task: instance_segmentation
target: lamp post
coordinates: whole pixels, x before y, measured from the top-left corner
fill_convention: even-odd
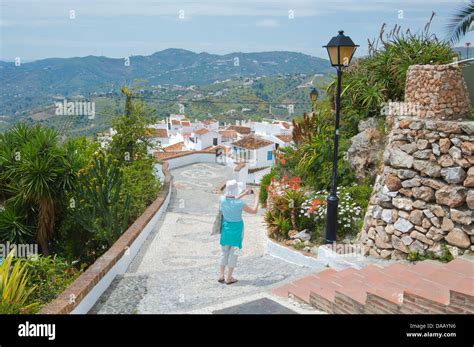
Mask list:
[[[339,134],[339,124],[340,102],[340,98],[342,82],[342,70],[344,66],[348,66],[358,45],[355,45],[353,41],[349,37],[345,36],[343,31],[341,30],[338,35],[332,38],[326,46],[323,47],[327,49],[331,64],[337,71],[337,86],[335,104],[335,129],[334,134],[333,165],[331,185],[331,190],[327,200],[327,209],[326,232],[325,238],[327,243],[334,243],[336,240],[338,204],[337,189],[337,168],[338,156]]]
[[[319,95],[318,90],[317,92],[316,88],[312,88],[311,92],[310,93],[310,97],[312,104],[312,112],[315,113],[316,109],[316,102]]]

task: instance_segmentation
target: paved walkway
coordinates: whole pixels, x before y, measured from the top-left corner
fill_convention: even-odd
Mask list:
[[[209,236],[217,212],[219,196],[215,189],[221,184],[232,177],[232,169],[217,164],[199,163],[172,170],[173,184],[170,205],[155,229],[147,239],[126,273],[122,276],[118,276],[89,313],[187,313],[212,312],[212,307],[221,308],[225,302],[236,304],[246,302],[257,295],[267,295],[269,289],[278,286],[315,271],[315,270],[291,264],[265,254],[265,243],[262,210],[256,215],[244,215],[245,235],[242,252],[234,276],[241,281],[230,286],[217,283],[220,250],[218,236]],[[300,312],[307,308],[295,307],[293,311]],[[252,203],[253,197],[246,197],[247,203]]]

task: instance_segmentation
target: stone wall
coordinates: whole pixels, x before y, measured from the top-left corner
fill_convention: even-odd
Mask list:
[[[386,123],[391,125],[383,158],[383,171],[377,178],[360,237],[364,253],[379,257],[396,259],[405,258],[411,252],[424,253],[431,250],[439,256],[442,252],[442,244],[447,244],[451,252],[461,254],[468,250],[474,251],[474,130],[474,121],[451,121],[403,116],[393,118],[389,116]]]
[[[461,69],[454,65],[411,65],[408,70],[406,79],[405,104],[413,105],[417,116],[422,118],[441,119],[447,120],[464,118],[470,113],[471,105],[466,84],[463,78]]]

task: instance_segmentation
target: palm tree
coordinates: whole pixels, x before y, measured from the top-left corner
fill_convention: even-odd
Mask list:
[[[471,0],[470,3],[467,3],[460,8],[457,13],[454,14],[449,23],[447,27],[449,32],[449,39],[453,44],[459,42],[459,40],[469,32],[473,30],[472,28],[472,24],[474,17],[474,2]]]
[[[10,149],[14,148],[19,155],[12,162],[11,158],[12,154],[10,150],[0,156],[1,178],[11,196],[8,201],[21,208],[26,208],[36,215],[36,239],[41,248],[43,254],[49,255],[48,241],[52,236],[59,206],[64,200],[66,192],[72,189],[77,173],[76,157],[70,149],[58,146],[58,132],[49,128],[43,128],[39,126],[31,127],[20,125],[13,128],[5,137],[11,140]],[[28,139],[17,134],[24,134],[28,131]],[[25,140],[16,142],[19,138]]]

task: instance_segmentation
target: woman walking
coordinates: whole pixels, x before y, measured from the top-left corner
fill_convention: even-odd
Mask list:
[[[236,266],[238,255],[242,247],[243,233],[244,225],[242,217],[242,211],[253,214],[256,214],[258,210],[258,195],[255,193],[255,200],[253,208],[247,205],[239,199],[246,195],[254,194],[253,189],[248,189],[242,192],[242,185],[235,180],[226,181],[225,193],[220,200],[220,210],[222,214],[222,226],[221,230],[220,243],[222,250],[222,256],[220,266],[220,276],[218,281],[221,283],[232,284],[239,281],[233,277],[233,272]],[[228,267],[227,278],[225,276],[225,268]]]

